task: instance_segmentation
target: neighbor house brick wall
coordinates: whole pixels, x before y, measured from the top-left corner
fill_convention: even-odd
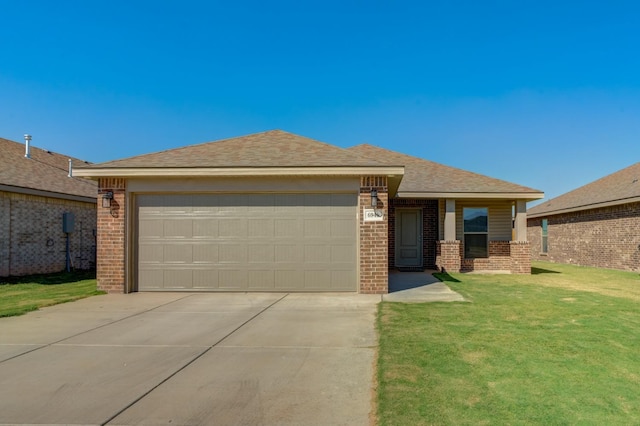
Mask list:
[[[75,217],[75,231],[69,234],[70,256],[71,266],[75,269],[91,269],[95,267],[96,242],[94,233],[96,229],[96,204],[62,199],[0,191],[0,276],[16,276],[64,271],[66,267],[66,235],[63,231],[62,219],[64,213],[73,213]]]
[[[528,218],[528,237],[531,242],[531,251],[533,259],[580,265],[632,271],[640,271],[640,202],[621,205],[548,216],[548,251],[546,255],[541,253],[541,220],[545,217]]]
[[[395,268],[395,212],[397,208],[414,208],[422,210],[422,223],[423,267],[431,269],[436,267],[436,243],[439,235],[438,228],[438,200],[414,199],[395,198],[390,200],[389,207],[389,218],[388,222],[389,230],[389,248],[388,252],[389,264],[389,268]]]
[[[388,193],[387,178],[382,176],[369,176],[361,178],[361,185],[359,197],[360,223],[360,293],[383,294],[388,292]],[[379,202],[377,209],[382,211],[385,220],[364,222],[364,208],[371,209],[371,198],[370,193],[373,188],[377,189]]]
[[[126,229],[126,180],[118,178],[101,178],[99,182],[98,219],[98,242],[97,265],[97,283],[98,289],[111,293],[126,293],[125,265],[126,243],[125,233]],[[101,195],[107,192],[113,192],[113,199],[111,203],[111,208],[102,208],[101,203]]]

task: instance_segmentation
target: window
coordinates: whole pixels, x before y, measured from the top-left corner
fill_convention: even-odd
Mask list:
[[[464,236],[464,252],[465,258],[488,258],[488,208],[463,208]]]
[[[548,251],[548,219],[542,219],[541,223],[542,247],[541,246],[542,253],[547,253]]]

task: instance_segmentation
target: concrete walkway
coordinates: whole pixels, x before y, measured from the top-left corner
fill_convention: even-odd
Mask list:
[[[389,294],[382,295],[382,300],[392,302],[415,303],[464,301],[464,298],[458,293],[452,290],[445,284],[441,282],[431,274],[436,271],[414,272],[406,272],[390,271],[389,276]]]
[[[104,295],[43,309],[24,316],[0,319],[0,424],[81,424],[85,425],[190,424],[238,425],[243,424],[369,425],[376,337],[374,328],[376,306],[381,296],[316,294],[217,294],[139,293],[128,295]]]

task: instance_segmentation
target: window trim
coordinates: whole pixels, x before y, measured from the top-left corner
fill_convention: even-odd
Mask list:
[[[463,241],[464,247],[463,254],[465,259],[485,259],[489,258],[489,206],[466,206],[462,208],[462,221]],[[465,229],[465,210],[469,210],[484,209],[486,212],[487,223],[486,224],[486,232],[467,232]],[[467,252],[467,242],[466,235],[485,235],[485,242],[486,256],[468,257]]]

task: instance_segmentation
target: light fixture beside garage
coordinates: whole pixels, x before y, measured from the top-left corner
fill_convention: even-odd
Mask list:
[[[110,208],[111,206],[111,202],[113,198],[113,192],[109,191],[102,194],[102,207],[105,208]]]
[[[376,208],[378,204],[378,194],[376,188],[372,189],[370,194],[371,198],[371,207],[372,207]]]

